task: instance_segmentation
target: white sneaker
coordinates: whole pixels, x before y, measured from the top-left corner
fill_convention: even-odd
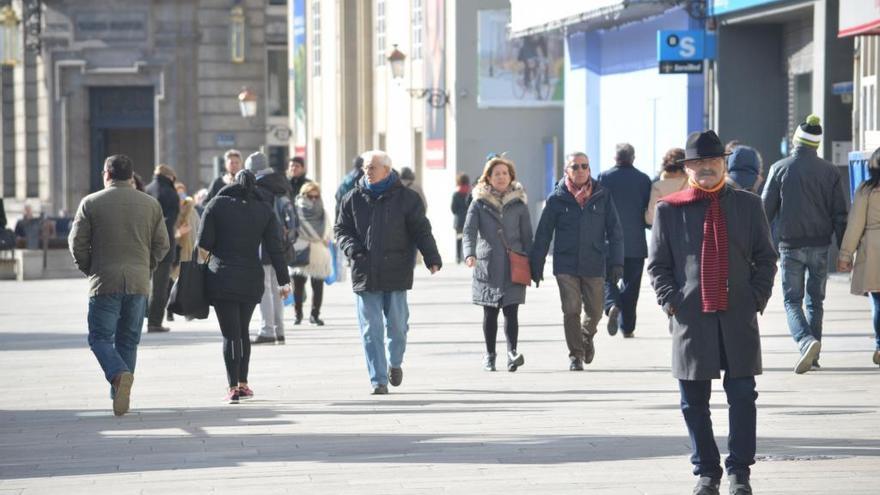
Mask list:
[[[814,361],[821,349],[821,342],[817,340],[812,340],[806,347],[803,352],[794,369],[795,374],[802,374],[810,370]]]

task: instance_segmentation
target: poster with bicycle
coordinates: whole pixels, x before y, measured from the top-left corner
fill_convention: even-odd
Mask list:
[[[542,33],[511,39],[509,35],[510,9],[493,10],[479,10],[478,15],[478,104],[479,108],[504,107],[561,107],[563,103],[563,39],[560,33]]]

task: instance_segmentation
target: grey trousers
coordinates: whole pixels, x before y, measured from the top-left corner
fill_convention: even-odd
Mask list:
[[[587,277],[559,274],[556,279],[559,288],[564,322],[565,335],[570,357],[576,357],[583,360],[587,350],[593,346],[593,337],[596,333],[598,324],[603,314],[604,294],[604,277]]]
[[[259,336],[270,337],[284,337],[283,312],[283,301],[280,296],[280,288],[277,282],[277,277],[273,265],[263,265],[264,275],[264,289],[262,298],[260,303],[261,325]]]

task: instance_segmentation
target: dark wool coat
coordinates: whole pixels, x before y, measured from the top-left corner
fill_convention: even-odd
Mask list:
[[[550,243],[554,239],[553,264],[553,275],[564,274],[585,277],[605,277],[606,263],[610,266],[624,264],[623,233],[616,209],[608,191],[592,178],[592,194],[582,209],[561,179],[557,185],[555,191],[549,195],[540,219],[530,257],[532,279],[543,279],[543,270]]]
[[[478,305],[500,307],[516,304],[523,304],[525,300],[526,285],[512,283],[510,271],[510,260],[499,230],[503,225],[503,231],[507,245],[516,252],[527,254],[532,248],[532,231],[526,195],[520,184],[515,183],[514,189],[508,193],[500,200],[491,194],[489,186],[481,184],[475,187],[473,193],[474,199],[469,207],[464,228],[463,243],[463,252],[465,257],[475,256],[476,262],[473,273],[473,302]]]
[[[598,182],[611,193],[623,229],[624,245],[624,257],[629,258],[639,258],[643,259],[647,257],[647,246],[645,230],[648,226],[645,222],[645,214],[650,197],[652,184],[650,178],[632,165],[618,165],[598,175]]]
[[[375,198],[367,191],[363,180],[344,197],[334,230],[338,245],[352,262],[351,278],[354,292],[411,290],[413,283],[413,274],[416,246],[422,254],[426,266],[442,266],[442,261],[436,245],[421,197],[414,191],[403,186],[398,178],[384,193]]]
[[[170,248],[163,261],[174,261],[176,257],[176,250],[175,227],[178,217],[180,209],[180,199],[174,185],[172,180],[162,175],[155,175],[153,181],[145,187],[145,192],[156,199],[160,204],[163,214],[170,244]]]
[[[706,314],[702,310],[700,270],[704,220],[708,205],[708,200],[678,207],[662,201],[658,201],[649,252],[648,272],[660,305],[671,315],[672,346],[672,371],[675,378],[683,380],[706,380],[720,377],[722,351],[731,377],[758,376],[762,371],[761,348],[756,314],[763,310],[770,297],[776,270],[777,255],[772,245],[768,223],[759,198],[751,193],[734,189],[728,185],[720,193],[721,210],[726,220],[728,233],[728,311]]]
[[[199,229],[198,246],[211,252],[206,283],[208,297],[211,302],[227,300],[242,302],[260,303],[263,292],[263,270],[259,255],[261,243],[267,248],[279,285],[286,285],[290,282],[280,237],[280,228],[274,212],[266,203],[254,196],[246,197],[244,188],[236,183],[225,187],[206,207]]]

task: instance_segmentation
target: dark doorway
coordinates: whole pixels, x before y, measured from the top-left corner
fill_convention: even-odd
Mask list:
[[[102,177],[103,163],[106,157],[115,154],[125,154],[133,160],[135,170],[147,183],[151,178],[155,162],[154,125],[154,87],[90,87],[91,173],[91,191],[97,191],[103,187]]]

